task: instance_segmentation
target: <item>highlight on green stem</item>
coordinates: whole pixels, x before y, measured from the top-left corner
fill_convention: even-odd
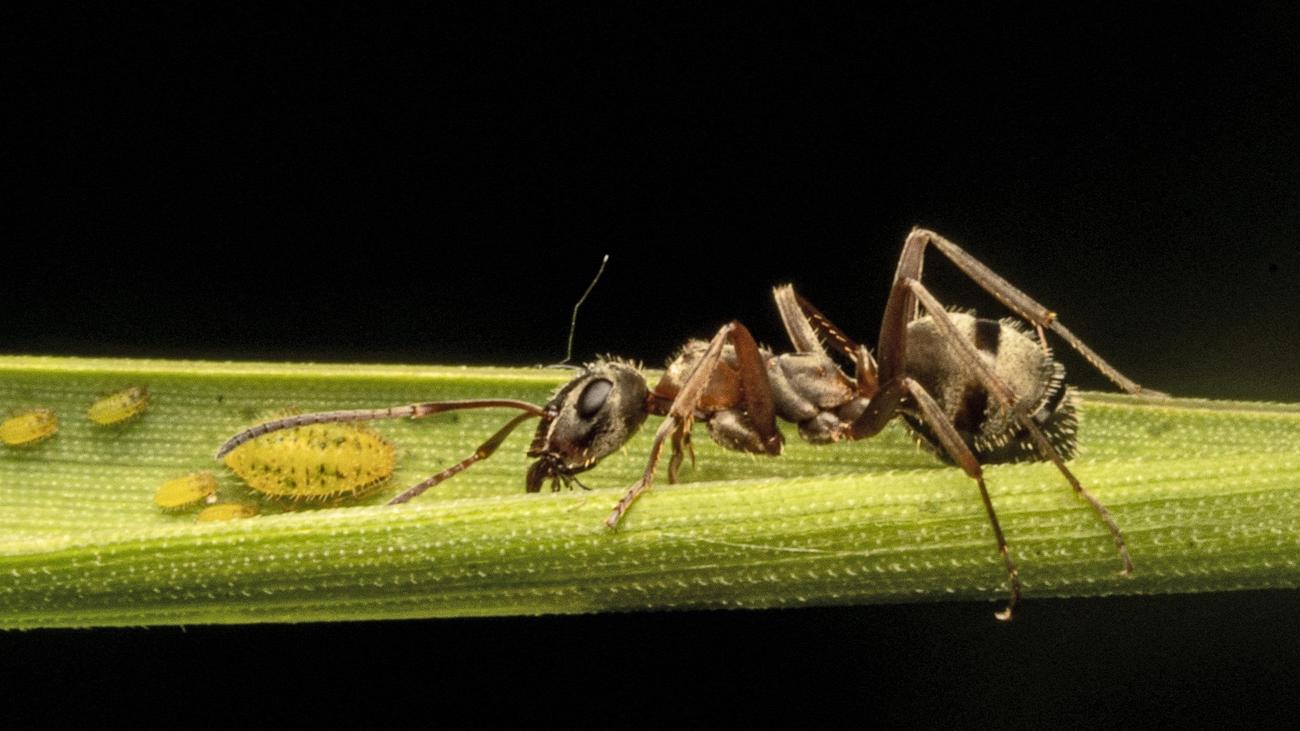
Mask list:
[[[762,607],[1005,598],[1006,578],[978,495],[964,474],[920,451],[896,423],[871,442],[814,447],[791,439],[782,458],[751,457],[696,440],[697,466],[683,468],[682,485],[658,484],[614,532],[602,525],[610,508],[643,471],[654,429],[648,429],[583,477],[591,491],[524,494],[529,435],[516,433],[493,456],[404,506],[383,506],[394,494],[468,455],[509,416],[489,410],[445,413],[421,419],[375,423],[371,429],[396,448],[393,474],[382,486],[359,499],[325,504],[265,499],[212,458],[217,444],[271,412],[292,408],[307,412],[403,404],[434,399],[515,399],[541,404],[566,375],[543,369],[291,365],[0,356],[0,410],[41,407],[56,413],[81,413],[92,400],[127,383],[149,384],[149,415],[109,430],[84,419],[64,418],[57,437],[20,447],[0,447],[0,628],[344,620],[408,617],[475,616],[720,607]],[[1122,525],[1135,566],[1132,578],[1118,576],[1110,536],[1049,463],[986,467],[987,484],[1020,569],[1027,612],[1035,598],[1300,587],[1300,407],[1285,405],[1191,400],[1148,401],[1126,396],[1084,393],[1079,397],[1079,454],[1069,466]],[[211,470],[220,502],[257,506],[256,518],[198,523],[193,510],[160,511],[153,496],[168,479]]]

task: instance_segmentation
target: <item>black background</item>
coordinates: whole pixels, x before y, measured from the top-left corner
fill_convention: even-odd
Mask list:
[[[914,224],[938,229],[1053,309],[1077,333],[1138,382],[1181,395],[1300,401],[1300,253],[1300,13],[1281,2],[1118,11],[1028,4],[998,8],[709,9],[387,9],[307,3],[266,8],[174,3],[7,18],[4,166],[9,192],[0,275],[0,352],[242,359],[533,365],[562,358],[571,308],[606,252],[612,261],[578,318],[576,360],[610,352],[658,364],[687,336],[705,336],[733,317],[780,345],[769,287],[789,280],[847,330],[873,343],[901,241]],[[651,715],[725,719],[777,703],[796,719],[1011,724],[1260,719],[1280,723],[1294,718],[1300,639],[1295,591],[1192,597],[1029,602],[1011,627],[994,623],[990,604],[281,627],[52,632],[0,635],[6,686],[103,701],[130,699],[181,718],[245,710],[281,721],[306,713],[416,714],[437,723],[457,709],[540,722],[562,711],[605,726]],[[1001,314],[992,302],[933,257],[926,278],[944,300]],[[1098,389],[1108,384],[1067,355],[1073,382]]]

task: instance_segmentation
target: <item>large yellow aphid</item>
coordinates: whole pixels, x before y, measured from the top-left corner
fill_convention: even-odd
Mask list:
[[[154,501],[157,506],[165,510],[179,510],[193,506],[214,496],[217,488],[217,481],[211,473],[204,471],[190,474],[167,481],[160,486],[154,496]]]
[[[94,402],[88,409],[87,416],[93,422],[100,425],[114,425],[128,420],[138,416],[147,409],[150,397],[148,390],[144,387],[134,386],[107,395]]]
[[[351,424],[327,423],[303,426],[267,433],[242,444],[225,455],[224,463],[257,492],[276,498],[309,499],[323,500],[338,497],[354,497],[370,491],[390,476],[395,468],[396,456],[394,446],[370,430]]]
[[[196,516],[196,521],[203,522],[225,521],[252,517],[258,514],[257,507],[240,503],[220,503],[207,507]]]
[[[0,441],[10,446],[23,446],[33,444],[52,437],[59,429],[59,421],[57,415],[50,409],[38,408],[12,415],[0,423]]]

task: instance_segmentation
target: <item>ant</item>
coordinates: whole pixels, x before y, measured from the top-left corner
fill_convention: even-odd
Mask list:
[[[667,472],[674,483],[696,419],[704,422],[715,442],[728,449],[775,456],[782,453],[783,439],[775,418],[795,423],[802,438],[817,445],[878,435],[894,417],[901,417],[921,444],[964,471],[976,483],[1008,575],[1011,595],[998,619],[1009,620],[1021,594],[1019,574],[984,482],[982,464],[1050,460],[1110,531],[1126,576],[1134,569],[1122,533],[1107,508],[1087,491],[1065,464],[1076,452],[1076,408],[1072,390],[1064,386],[1064,369],[1047,346],[1045,329],[1055,333],[1125,392],[1165,397],[1124,377],[1059,322],[1058,317],[949,240],[919,227],[905,241],[885,310],[875,358],[788,285],[774,288],[774,298],[794,352],[775,354],[759,347],[746,327],[735,320],[723,326],[710,341],[690,340],[671,362],[653,390],[635,365],[610,358],[586,366],[543,406],[509,399],[428,402],[384,409],[339,411],[293,416],[257,425],[231,437],[218,451],[218,459],[245,442],[271,431],[316,423],[423,416],[453,410],[502,407],[521,410],[467,458],[399,494],[389,504],[403,503],[493,454],[518,424],[535,417],[541,420],[527,454],[536,460],[526,472],[525,490],[537,493],[548,479],[554,491],[578,481],[576,477],[625,444],[650,414],[666,417],[657,430],[646,469],[604,522],[614,529],[638,497],[650,488],[665,442],[673,446]],[[1037,339],[1015,319],[991,320],[946,310],[921,282],[923,255],[930,245],[1035,330]],[[824,340],[854,363],[855,377],[850,379],[828,354]]]

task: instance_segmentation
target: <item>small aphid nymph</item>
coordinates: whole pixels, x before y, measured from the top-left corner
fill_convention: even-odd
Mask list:
[[[149,404],[150,396],[146,387],[132,386],[104,396],[93,403],[87,411],[87,418],[96,424],[103,426],[119,424],[139,416],[146,410]]]
[[[45,440],[55,435],[60,427],[57,415],[50,409],[38,408],[14,414],[0,423],[0,441],[9,446],[28,446]]]
[[[196,517],[196,522],[210,522],[234,520],[253,517],[258,514],[258,510],[253,506],[241,503],[220,503],[206,507]]]
[[[154,504],[165,510],[182,510],[214,498],[217,487],[216,478],[209,472],[204,471],[190,474],[169,480],[160,486],[154,496]]]
[[[268,433],[244,443],[224,456],[224,463],[255,491],[274,498],[325,500],[340,497],[354,497],[367,493],[390,476],[395,468],[396,455],[394,446],[370,430],[351,424],[315,424]]]

